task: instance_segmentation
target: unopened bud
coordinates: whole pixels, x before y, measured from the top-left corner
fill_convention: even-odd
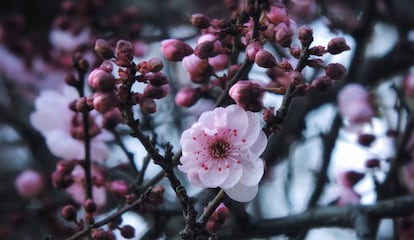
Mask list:
[[[210,25],[210,19],[206,16],[204,14],[196,13],[197,14],[192,14],[189,19],[192,25],[198,28],[203,29],[208,28]]]
[[[66,205],[61,209],[61,213],[64,218],[69,221],[76,221],[77,219],[77,211],[74,206],[70,205]]]
[[[336,63],[331,63],[326,66],[325,72],[328,77],[332,79],[337,80],[344,76],[345,72],[346,74],[346,69],[342,64]]]
[[[130,225],[125,225],[123,226],[122,226],[120,230],[121,236],[125,238],[130,239],[135,237],[135,228]]]
[[[265,50],[261,49],[256,53],[255,59],[255,63],[259,66],[265,68],[271,68],[277,65],[276,58],[269,52]]]
[[[93,97],[93,102],[92,102],[94,109],[98,111],[99,112],[103,113],[109,110],[115,106],[116,101],[116,97],[114,93],[97,92]]]
[[[88,213],[92,213],[96,212],[97,208],[97,204],[91,199],[86,199],[84,202],[83,206],[86,212]]]
[[[98,69],[94,69],[89,75],[88,78],[88,82],[91,87],[97,90],[104,91],[111,91],[115,89],[115,79],[112,74],[99,68],[96,68]]]
[[[68,86],[72,86],[76,87],[79,86],[80,82],[81,83],[72,73],[69,73],[65,76],[65,80],[66,84],[70,85]]]
[[[156,72],[158,73],[149,73],[145,75],[145,78],[151,85],[159,87],[165,85],[169,83],[168,77],[164,74],[160,72]]]
[[[303,26],[299,28],[298,33],[298,38],[303,46],[308,46],[312,43],[313,39],[313,31],[311,27],[307,26]]]
[[[230,96],[235,102],[246,110],[257,112],[262,110],[263,106],[263,100],[264,91],[259,84],[246,80],[242,81],[239,81],[230,88],[229,93]]]
[[[293,44],[290,49],[290,53],[294,58],[299,59],[301,54],[301,49],[297,44]]]
[[[193,53],[201,59],[205,59],[216,56],[218,54],[214,52],[215,48],[215,45],[213,41],[205,41],[198,44]]]
[[[181,88],[177,93],[175,97],[175,102],[178,106],[185,107],[189,107],[193,105],[199,100],[200,96],[198,89],[195,89],[191,87],[183,87],[185,88]]]
[[[141,110],[143,113],[148,113],[150,114],[156,112],[156,105],[155,101],[151,98],[144,98],[139,101],[140,106]]]
[[[121,180],[114,180],[109,183],[109,190],[119,195],[120,196],[125,196],[128,192],[128,185],[125,181]]]
[[[104,113],[103,124],[102,122],[102,127],[109,130],[113,130],[117,125],[123,121],[122,115],[120,111],[116,108],[114,108]]]
[[[193,53],[193,49],[186,43],[180,40],[174,39],[168,39],[161,42],[161,51],[165,58],[170,61],[181,61],[184,57],[189,55]]]
[[[144,97],[156,99],[160,99],[165,97],[166,96],[167,96],[169,90],[169,86],[168,84],[158,87],[151,84],[149,84],[145,87],[144,92]]]
[[[134,53],[134,48],[131,42],[123,40],[119,40],[117,43],[115,51],[116,59],[116,61],[115,61],[118,66],[127,67],[128,67],[133,59]]]
[[[283,47],[288,47],[290,46],[292,42],[292,38],[293,34],[286,25],[287,24],[281,23],[275,29],[275,39],[277,43]]]
[[[246,50],[246,54],[248,59],[250,60],[254,60],[256,55],[259,50],[263,49],[263,48],[262,44],[259,41],[255,41],[247,45]]]
[[[76,101],[76,105],[75,107],[76,111],[81,112],[88,112],[92,110],[93,108],[89,106],[87,101],[87,97],[83,96],[85,97],[82,97],[77,100]]]
[[[315,46],[309,49],[308,52],[311,55],[319,56],[323,56],[326,52],[325,47],[320,45],[316,46]]]
[[[332,88],[333,84],[333,80],[326,76],[320,76],[312,81],[311,86],[316,90],[321,92],[330,90]]]
[[[344,51],[350,50],[350,48],[343,37],[336,37],[338,38],[334,38],[329,41],[327,47],[327,51],[332,54],[338,54],[343,52]]]
[[[36,197],[41,193],[44,187],[44,181],[43,177],[39,172],[32,170],[28,170],[24,171],[16,177],[15,184],[18,193],[23,197],[29,199]]]
[[[115,57],[114,51],[113,50],[110,45],[106,40],[102,39],[97,39],[95,43],[95,51],[101,58],[106,59],[110,59]]]
[[[161,59],[159,58],[152,58],[150,59],[149,59],[147,63],[148,63],[148,67],[150,72],[154,72],[154,73],[158,72],[163,69],[164,65]]]

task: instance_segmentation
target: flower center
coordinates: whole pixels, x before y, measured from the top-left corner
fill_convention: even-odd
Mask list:
[[[228,143],[222,139],[220,139],[216,141],[209,146],[209,152],[212,157],[216,159],[218,159],[226,157],[229,151],[230,147],[229,143]]]

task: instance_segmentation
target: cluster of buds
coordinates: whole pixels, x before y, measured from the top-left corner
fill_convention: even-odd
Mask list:
[[[121,104],[134,105],[139,104],[142,112],[147,113],[154,113],[156,110],[156,104],[154,100],[163,98],[168,94],[169,88],[169,81],[167,76],[160,71],[163,69],[163,62],[158,58],[152,58],[147,61],[142,61],[137,64],[133,63],[134,51],[134,47],[131,42],[123,40],[119,40],[116,45],[115,51],[113,51],[109,43],[101,39],[97,39],[95,46],[95,50],[101,57],[106,59],[101,66],[90,73],[88,80],[89,85],[96,91],[88,101],[89,105],[100,112],[106,112]],[[142,93],[132,93],[131,86],[135,81],[147,84]],[[119,78],[115,78],[112,73],[114,69],[114,65],[118,65],[118,72]],[[141,75],[136,75],[137,71]]]
[[[216,232],[225,222],[227,219],[229,215],[229,209],[222,203],[220,203],[220,204],[216,209],[207,222],[207,229],[212,232]]]

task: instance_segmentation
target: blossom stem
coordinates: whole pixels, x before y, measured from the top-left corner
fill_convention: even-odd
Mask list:
[[[222,201],[225,195],[225,193],[223,189],[221,189],[214,198],[215,199],[211,200],[207,206],[207,207],[199,218],[198,221],[200,224],[204,226]]]

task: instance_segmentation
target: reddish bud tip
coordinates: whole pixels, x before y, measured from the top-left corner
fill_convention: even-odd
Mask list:
[[[75,207],[71,205],[66,205],[61,209],[61,213],[64,218],[69,221],[76,221],[77,215],[77,211]]]

